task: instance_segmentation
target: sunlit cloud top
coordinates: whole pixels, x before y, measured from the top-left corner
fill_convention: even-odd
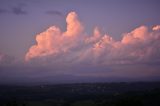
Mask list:
[[[102,35],[97,26],[94,30],[93,35],[89,36],[90,35],[86,35],[85,31],[83,31],[84,27],[80,21],[79,22],[78,16],[76,12],[70,12],[67,16],[66,20],[67,24],[66,32],[62,32],[61,29],[55,26],[50,27],[45,31],[37,35],[36,36],[36,40],[37,44],[34,45],[30,48],[25,57],[26,61],[30,61],[37,58],[44,60],[47,59],[51,59],[51,61],[59,61],[69,63],[87,62],[95,64],[130,64],[141,63],[160,62],[160,56],[157,54],[160,54],[159,47],[160,49],[160,41],[159,43],[160,37],[159,27],[158,25],[154,27],[153,26],[153,30],[149,30],[147,26],[141,26],[137,28],[130,32],[123,34],[122,40],[118,41],[114,40],[111,36],[106,34]]]

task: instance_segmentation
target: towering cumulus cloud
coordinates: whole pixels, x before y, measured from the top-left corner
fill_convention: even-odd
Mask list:
[[[49,28],[44,32],[43,32],[36,36],[36,38],[37,44],[32,46],[29,50],[27,54],[26,55],[25,59],[28,60],[32,59],[33,58],[45,56],[50,55],[56,56],[58,54],[62,52],[65,52],[74,45],[74,41],[77,37],[78,35],[82,33],[83,29],[83,28],[80,22],[76,13],[74,12],[70,12],[67,17],[66,20],[67,24],[67,28],[66,32],[61,32],[61,31],[58,27],[54,26],[53,26]]]
[[[67,25],[67,31],[64,33],[68,36],[75,36],[81,33],[83,29],[83,28],[79,20],[78,21],[78,17],[76,13],[74,12],[70,12],[67,17],[66,19]]]
[[[37,44],[33,45],[26,54],[25,59],[27,61],[31,61],[34,59],[49,59],[52,61],[57,61],[65,63],[72,62],[72,63],[87,62],[95,64],[124,64],[145,63],[160,62],[160,26],[158,25],[154,27],[150,30],[145,26],[141,26],[128,33],[124,34],[121,40],[117,41],[114,40],[111,36],[106,34],[102,35],[98,27],[95,28],[92,36],[86,35],[85,31],[84,33],[84,28],[78,18],[78,15],[74,12],[70,12],[67,16],[66,20],[67,24],[66,32],[62,32],[59,27],[53,26],[49,28],[45,31],[37,35],[36,36],[36,40]]]

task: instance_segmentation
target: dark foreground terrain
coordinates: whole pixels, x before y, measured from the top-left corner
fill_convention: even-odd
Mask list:
[[[125,82],[121,83],[90,83],[68,84],[47,85],[31,86],[18,86],[0,85],[0,106],[160,106],[160,82],[138,82],[130,83]]]

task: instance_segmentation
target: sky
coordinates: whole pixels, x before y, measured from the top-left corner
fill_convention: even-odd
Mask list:
[[[86,1],[78,0],[4,0],[0,0],[0,84],[13,84],[40,83],[63,83],[86,82],[102,82],[125,81],[160,81],[160,12],[159,14],[160,6],[160,0],[84,0]]]

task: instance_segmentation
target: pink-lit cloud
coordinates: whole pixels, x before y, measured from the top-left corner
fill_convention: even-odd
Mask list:
[[[26,55],[25,59],[28,60],[29,60],[36,57],[40,57],[44,56],[51,55],[55,56],[60,53],[66,52],[75,45],[76,40],[78,35],[82,33],[83,29],[83,27],[78,19],[78,17],[76,13],[74,12],[70,12],[72,13],[69,13],[66,19],[67,25],[67,30],[65,32],[61,32],[61,31],[58,27],[54,26],[53,26],[49,28],[44,32],[43,32],[38,35],[36,35],[36,38],[37,44],[32,46],[29,50],[27,54]]]
[[[158,25],[152,28],[154,29],[153,30],[155,31],[158,30],[156,31],[160,30],[160,25]]]
[[[30,47],[28,51],[25,56],[25,60],[27,61],[31,61],[34,59],[43,59],[47,58],[47,60],[49,59],[52,61],[56,61],[64,63],[72,63],[87,62],[93,64],[128,64],[141,63],[160,62],[160,26],[158,25],[154,27],[153,27],[151,31],[147,26],[141,26],[128,33],[123,34],[123,35],[122,39],[118,41],[114,40],[110,35],[106,34],[103,35],[100,31],[98,27],[95,28],[92,36],[86,35],[84,28],[81,22],[79,21],[78,16],[75,12],[70,12],[67,16],[66,20],[67,24],[66,32],[62,32],[60,28],[53,26],[49,28],[45,31],[37,35],[36,36],[36,44]]]

